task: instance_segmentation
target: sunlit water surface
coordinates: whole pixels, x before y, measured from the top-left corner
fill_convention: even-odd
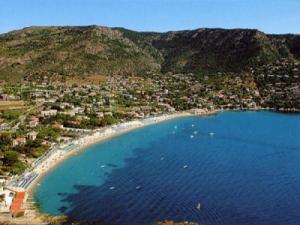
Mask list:
[[[46,176],[34,193],[34,197],[40,204],[41,211],[54,215],[65,214],[72,218],[108,225],[149,225],[161,220],[170,219],[178,221],[188,220],[206,225],[222,224],[227,225],[269,225],[273,224],[288,225],[300,225],[300,116],[265,112],[225,112],[211,117],[191,117],[181,118],[142,128],[93,146],[67,160]]]

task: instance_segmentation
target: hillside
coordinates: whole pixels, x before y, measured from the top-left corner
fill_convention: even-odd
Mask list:
[[[268,35],[269,38],[273,41],[277,42],[279,46],[279,49],[286,50],[288,50],[288,54],[289,53],[295,58],[298,60],[300,60],[300,35],[286,34],[288,35]]]
[[[149,71],[156,72],[165,72],[205,74],[220,72],[238,72],[245,71],[254,66],[259,66],[274,62],[279,59],[284,58],[291,61],[300,59],[300,35],[267,35],[257,30],[243,29],[228,30],[224,29],[202,29],[162,33],[148,32],[137,32],[121,28],[111,28],[96,26],[86,26],[84,27],[30,27],[0,35],[0,78],[6,80],[19,80],[25,77],[35,79],[43,76],[47,76],[53,79],[77,76],[98,75],[130,74],[139,75]]]
[[[270,38],[265,34],[257,30],[239,29],[228,30],[222,29],[200,29],[192,31],[170,32],[162,35],[159,39],[153,42],[154,46],[163,52],[165,61],[162,66],[164,72],[170,71],[186,73],[188,72],[197,73],[232,72],[240,72],[246,70],[250,67],[263,65],[277,60],[283,58],[294,60],[294,53],[297,51],[296,48],[292,48],[293,44],[289,44],[282,42],[280,36]],[[295,36],[295,39],[300,40],[300,36]],[[291,49],[295,50],[292,54]]]
[[[159,70],[160,66],[147,50],[144,50],[129,39],[123,36],[122,32],[105,27],[89,26],[87,27],[32,27],[21,30],[8,33],[0,36],[0,77],[20,77],[25,75],[31,77],[46,75],[53,77],[60,76],[64,77],[77,75],[81,76],[92,75],[108,75],[121,73],[124,74],[138,74],[146,71]]]

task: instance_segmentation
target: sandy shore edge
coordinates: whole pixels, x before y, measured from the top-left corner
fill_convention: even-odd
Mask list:
[[[38,185],[42,180],[49,172],[69,158],[85,150],[91,146],[124,134],[130,132],[134,130],[166,121],[182,117],[194,116],[196,115],[189,112],[180,112],[172,114],[168,114],[150,118],[141,120],[135,120],[119,124],[116,126],[123,126],[123,129],[118,130],[108,131],[109,128],[103,128],[104,132],[98,134],[83,138],[79,139],[79,146],[75,148],[70,151],[63,153],[62,149],[62,154],[53,159],[53,156],[44,162],[37,168],[35,168],[39,174],[37,178],[32,182],[26,190],[29,195],[33,194]],[[149,119],[151,121],[147,123],[145,121]]]
[[[35,190],[43,179],[49,172],[69,158],[80,153],[80,152],[85,150],[91,146],[132,131],[137,129],[167,121],[168,120],[176,119],[181,117],[198,116],[207,116],[216,114],[220,111],[216,110],[211,111],[207,111],[198,113],[190,111],[185,111],[177,112],[170,114],[165,114],[153,117],[138,120],[134,120],[110,126],[95,130],[93,134],[89,136],[85,136],[80,138],[76,141],[78,146],[69,151],[61,150],[57,149],[55,153],[50,155],[50,157],[46,159],[39,164],[31,167],[29,170],[38,174],[38,175],[30,184],[25,190],[32,199]],[[30,209],[30,221],[34,221],[40,223],[46,219],[47,220],[52,217],[45,214],[40,211],[38,207],[33,208],[35,209]],[[23,219],[18,217],[18,221],[12,221],[16,224],[23,224]],[[25,221],[28,222],[28,217]],[[17,188],[13,188],[16,190]]]

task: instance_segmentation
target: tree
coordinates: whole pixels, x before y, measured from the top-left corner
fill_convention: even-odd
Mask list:
[[[11,165],[17,162],[18,160],[19,155],[18,152],[11,150],[4,152],[4,160],[5,164]]]
[[[6,111],[2,113],[2,117],[5,119],[9,120],[9,121],[18,119],[20,115],[20,112],[16,110],[12,110],[10,111]]]
[[[12,172],[14,174],[21,174],[26,169],[26,165],[23,163],[19,161],[15,163],[12,165],[11,173]]]
[[[11,144],[11,137],[9,133],[2,133],[0,136],[0,148]]]
[[[118,119],[114,118],[116,117],[111,116],[106,116],[103,118],[102,119],[100,124],[102,125],[100,126],[105,126],[114,124],[118,122]]]

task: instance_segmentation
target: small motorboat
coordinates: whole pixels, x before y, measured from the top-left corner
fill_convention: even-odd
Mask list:
[[[198,134],[198,131],[194,131],[193,134]]]
[[[108,189],[113,190],[116,188],[113,186],[112,186]]]
[[[199,202],[198,205],[196,207],[199,211],[201,208],[201,204]]]
[[[105,165],[101,165],[101,168],[105,168],[107,166]]]
[[[142,188],[142,186],[138,185],[137,187],[136,185],[136,190],[138,190]]]
[[[212,132],[209,133],[210,136],[214,136],[214,133]]]
[[[191,140],[193,137],[194,139],[194,135],[190,135]]]
[[[188,165],[184,165],[183,167],[184,169],[188,168]]]

